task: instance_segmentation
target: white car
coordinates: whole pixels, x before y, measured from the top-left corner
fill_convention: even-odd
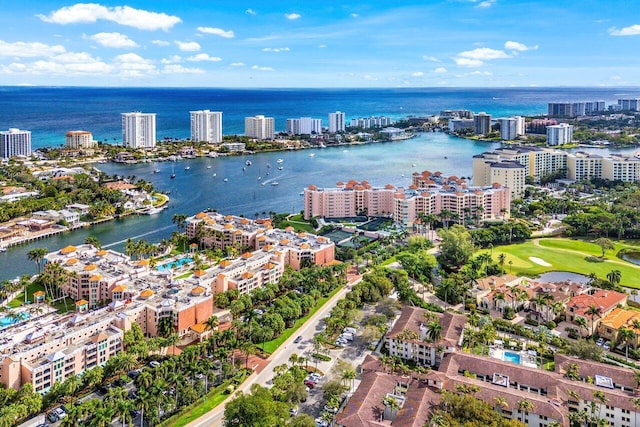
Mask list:
[[[316,427],[328,427],[328,422],[324,420],[321,418],[317,418],[315,419],[316,425]]]
[[[65,411],[60,407],[54,409],[55,414],[57,415],[59,419],[62,419],[66,417],[67,415]]]

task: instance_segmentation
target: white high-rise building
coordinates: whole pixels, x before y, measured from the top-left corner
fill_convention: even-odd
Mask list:
[[[504,118],[498,119],[500,124],[501,138],[503,140],[515,140],[517,137],[525,134],[525,121],[524,117],[520,116],[515,116],[508,118]]]
[[[122,113],[122,128],[123,144],[125,147],[138,148],[153,148],[156,144],[156,113],[151,113],[132,112],[128,113]]]
[[[88,131],[77,130],[73,131],[68,131],[65,136],[65,147],[71,149],[88,149],[97,147],[97,142],[93,140],[92,133]]]
[[[198,111],[190,111],[191,131],[191,141],[197,142],[204,141],[210,143],[218,143],[222,142],[222,112],[214,112],[207,110],[202,110]]]
[[[335,113],[329,113],[328,118],[328,129],[329,133],[345,132],[345,112],[336,111]]]
[[[571,143],[573,135],[573,126],[566,123],[561,123],[561,124],[549,126],[546,127],[547,131],[547,144],[550,146],[554,146],[567,144]]]
[[[293,135],[303,135],[322,134],[322,120],[308,117],[302,117],[298,119],[287,119],[286,133]]]
[[[0,131],[0,158],[7,159],[13,156],[30,156],[32,152],[31,145],[31,131],[22,130],[15,128],[11,128],[7,131]]]
[[[258,115],[253,117],[245,117],[245,135],[249,137],[263,140],[272,139],[274,138],[274,117],[266,117],[262,115]]]

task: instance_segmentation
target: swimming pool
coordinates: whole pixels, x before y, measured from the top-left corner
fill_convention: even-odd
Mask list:
[[[184,257],[174,261],[165,264],[157,265],[156,270],[160,271],[164,271],[164,270],[182,267],[184,265],[192,262],[193,260],[192,258],[188,257]]]
[[[28,319],[30,317],[30,313],[28,312],[22,312],[17,314],[17,317],[7,316],[0,318],[0,329],[4,328]]]
[[[521,358],[519,354],[507,351],[506,350],[503,354],[503,361],[519,364],[521,363]]]

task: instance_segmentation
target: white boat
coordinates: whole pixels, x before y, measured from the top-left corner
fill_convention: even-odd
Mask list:
[[[257,179],[260,181],[262,178],[260,175]]]
[[[5,247],[0,247],[0,252],[6,252],[7,250],[7,248]]]
[[[155,169],[154,168],[153,173],[159,173],[160,171],[160,169]]]
[[[207,169],[211,169],[211,166],[207,166]]]
[[[314,157],[315,155],[315,153],[311,153],[310,152],[309,157]]]
[[[149,215],[153,215],[159,213],[163,210],[164,210],[164,207],[154,207],[156,208],[151,208],[143,212],[144,214]]]
[[[277,159],[277,163],[283,163],[284,160],[282,159]]]
[[[416,167],[416,163],[412,163],[412,167]]]
[[[279,169],[277,170],[282,170],[285,168],[281,166],[277,168]]]
[[[271,183],[272,186],[276,186],[280,184],[276,181],[275,181]]]
[[[187,166],[183,169],[187,170],[190,170],[190,166]]]
[[[343,153],[347,153],[350,151],[348,150],[343,150]]]
[[[214,172],[213,177],[216,177],[217,175],[217,173],[215,173]]]
[[[226,178],[225,177],[223,181],[225,182],[228,182],[228,179]]]
[[[268,183],[266,182],[262,182],[261,185],[264,186]]]
[[[244,163],[248,166],[251,166],[252,162],[249,160],[248,160]]]

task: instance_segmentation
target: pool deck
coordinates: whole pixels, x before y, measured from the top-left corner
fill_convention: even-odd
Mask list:
[[[508,351],[511,353],[517,354],[519,358],[520,362],[519,364],[526,367],[534,368],[538,369],[535,356],[530,355],[526,352],[520,351]],[[505,350],[501,348],[497,347],[491,347],[489,350],[489,356],[509,363],[515,363],[509,360],[505,360]]]

